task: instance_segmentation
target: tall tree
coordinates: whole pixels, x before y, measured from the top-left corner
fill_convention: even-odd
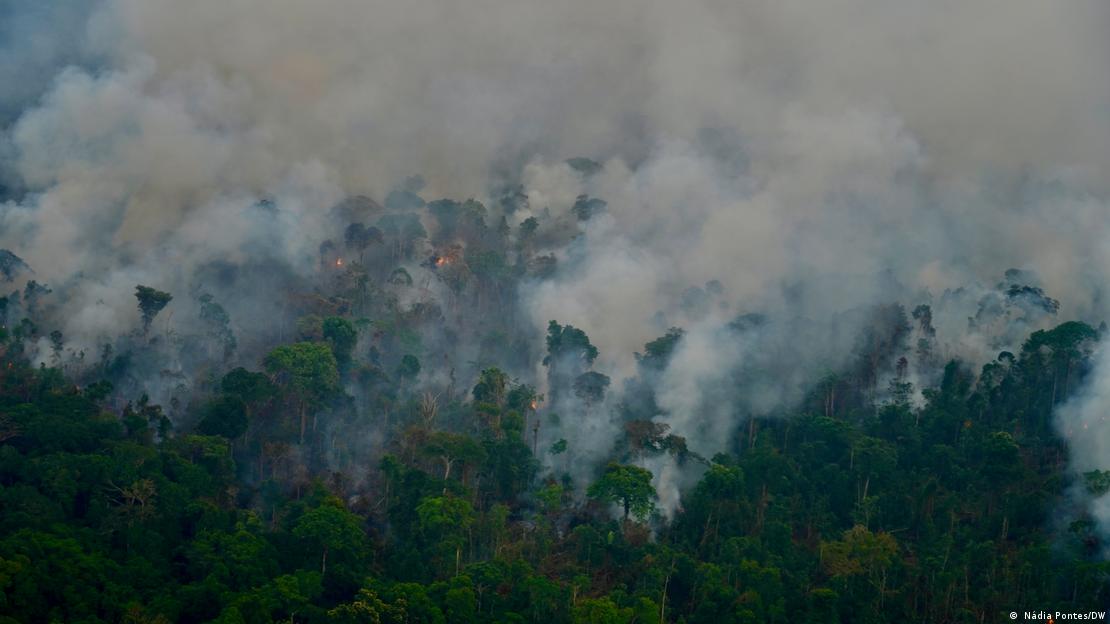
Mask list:
[[[444,470],[443,477],[445,484],[451,473],[452,469],[457,462],[479,463],[485,458],[485,451],[479,443],[469,436],[445,432],[434,432],[429,437],[422,450],[423,454],[437,459],[442,462]]]
[[[138,301],[138,305],[142,318],[144,335],[149,332],[149,328],[155,318],[170,302],[174,298],[169,293],[157,290],[151,287],[141,285],[137,285],[135,295]]]
[[[358,338],[358,333],[354,325],[346,319],[339,317],[329,317],[322,320],[322,335],[331,347],[340,371],[345,373],[351,364],[352,354]]]
[[[357,555],[363,546],[365,538],[359,517],[346,510],[340,500],[330,496],[318,506],[304,513],[293,528],[293,536],[314,542],[321,551],[321,574],[326,574],[329,553],[341,552],[346,554]]]
[[[542,362],[547,367],[552,393],[559,396],[568,391],[574,379],[588,370],[600,352],[590,341],[585,332],[570,325],[561,325],[552,319],[549,323],[546,339],[547,353]]]
[[[266,357],[264,361],[265,368],[271,375],[275,383],[284,388],[287,397],[296,408],[300,419],[300,443],[304,443],[308,409],[318,408],[324,400],[338,391],[339,374],[336,359],[331,349],[325,344],[309,342],[301,342],[275,348]]]
[[[639,466],[610,463],[600,478],[588,487],[587,494],[590,498],[620,505],[623,510],[623,518],[627,520],[630,514],[643,522],[654,511],[657,495],[651,481],[653,476],[651,472]]]

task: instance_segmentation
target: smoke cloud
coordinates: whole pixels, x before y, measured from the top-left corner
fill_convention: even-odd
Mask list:
[[[1101,0],[984,0],[929,3],[869,0],[717,2],[510,2],[230,0],[105,0],[38,5],[0,3],[0,82],[13,86],[0,96],[0,247],[18,254],[67,304],[60,328],[77,348],[93,354],[105,338],[127,332],[139,323],[131,292],[139,282],[179,294],[166,312],[186,311],[195,294],[213,291],[249,344],[289,334],[277,291],[281,284],[312,285],[319,242],[329,236],[329,208],[350,195],[382,198],[407,176],[420,172],[428,182],[425,196],[475,197],[495,208],[500,188],[521,184],[528,206],[504,213],[511,226],[538,216],[541,246],[559,261],[554,275],[528,283],[518,304],[539,335],[551,318],[584,329],[602,353],[593,368],[614,378],[605,405],[588,408],[598,420],[577,443],[602,458],[620,428],[603,414],[615,410],[623,381],[639,374],[634,354],[673,325],[687,331],[658,379],[657,400],[669,425],[703,456],[728,448],[742,419],[788,407],[818,377],[841,364],[871,305],[896,301],[933,306],[939,356],[985,362],[1052,318],[1005,307],[1003,324],[969,323],[1008,268],[1036,274],[1065,317],[1099,321],[1105,314],[1110,154],[1109,5]],[[1109,363],[1102,358],[1090,394],[1060,415],[1066,431],[1081,423],[1099,433],[1072,438],[1076,468],[1098,467],[1110,429],[1101,421]],[[585,221],[573,210],[582,195],[607,202]],[[585,155],[602,164],[597,172],[577,171],[564,160]],[[744,313],[772,319],[754,330],[734,326]],[[756,368],[781,371],[773,380],[744,374]]]

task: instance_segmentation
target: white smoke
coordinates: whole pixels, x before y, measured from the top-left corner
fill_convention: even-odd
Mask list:
[[[559,253],[559,273],[529,288],[522,303],[539,329],[551,318],[583,328],[602,352],[595,368],[620,380],[636,373],[632,353],[674,323],[690,330],[663,379],[660,395],[676,432],[710,447],[735,425],[704,398],[734,369],[767,347],[766,338],[721,351],[715,343],[733,315],[757,310],[773,318],[827,320],[850,309],[896,299],[938,302],[947,289],[989,290],[1010,266],[1034,271],[1061,302],[1061,317],[1098,319],[1105,314],[1107,193],[1110,165],[1109,5],[1102,0],[985,0],[937,2],[834,0],[532,2],[225,0],[107,0],[43,8],[8,7],[0,79],[20,87],[3,97],[0,181],[14,191],[0,210],[0,246],[21,255],[69,303],[64,333],[86,349],[137,324],[131,291],[138,282],[173,291],[180,306],[202,266],[249,257],[308,277],[327,208],[346,195],[381,197],[402,177],[420,171],[434,194],[488,199],[490,187],[505,180],[523,182],[531,206],[512,218],[540,217],[553,242],[581,230],[581,236]],[[1009,338],[967,331],[979,297],[953,295],[936,307],[943,352],[981,362]],[[724,287],[710,315],[694,319],[682,305],[683,292],[713,280]],[[581,224],[569,210],[581,193],[609,202],[604,212]],[[789,353],[836,351],[830,344],[791,344],[786,324],[769,343]],[[603,162],[600,173],[583,177],[561,161],[582,154]],[[232,311],[239,324],[266,325],[269,308]],[[1079,465],[1098,449],[1079,444],[1074,451]],[[753,398],[753,406],[787,399],[788,393]],[[274,199],[272,212],[256,209],[261,198]],[[1063,419],[1086,418],[1078,407]]]

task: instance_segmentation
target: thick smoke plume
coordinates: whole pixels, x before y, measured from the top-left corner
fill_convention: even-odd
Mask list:
[[[518,303],[539,337],[552,318],[585,330],[601,353],[593,367],[614,379],[603,405],[588,405],[592,425],[570,447],[596,460],[612,449],[623,382],[644,375],[634,354],[674,325],[686,331],[665,365],[651,373],[656,402],[670,427],[703,456],[728,449],[746,417],[776,415],[843,360],[860,330],[877,322],[864,311],[889,302],[932,306],[936,362],[952,356],[982,364],[1054,319],[997,288],[1011,267],[1024,272],[1016,286],[1042,287],[1059,302],[1058,316],[1097,321],[1106,315],[1110,150],[1109,5],[1101,0],[985,0],[931,3],[868,0],[717,2],[397,2],[266,0],[107,0],[96,2],[0,4],[0,80],[11,87],[1,95],[0,244],[32,268],[11,279],[21,289],[29,278],[48,285],[67,311],[59,326],[74,350],[95,354],[105,340],[132,331],[140,322],[131,291],[140,283],[178,294],[151,331],[166,331],[188,320],[206,293],[225,308],[247,351],[293,333],[279,291],[316,280],[318,247],[334,225],[332,207],[349,197],[383,198],[415,172],[427,180],[424,197],[474,197],[495,208],[506,189],[519,185],[523,199],[501,213],[514,228],[533,215],[544,220],[536,243],[557,258],[555,274],[529,282]],[[1087,401],[1062,415],[1065,429],[1079,423],[1109,435],[1099,416],[1109,364],[1101,363]],[[1079,468],[1097,466],[1098,444],[1073,446]],[[539,360],[519,366],[541,382],[547,376]],[[907,375],[935,374],[924,358]],[[575,156],[588,156],[601,166],[572,167]],[[175,374],[191,373],[195,364],[181,360]],[[433,292],[449,312],[450,293]],[[934,339],[922,325],[913,338]]]

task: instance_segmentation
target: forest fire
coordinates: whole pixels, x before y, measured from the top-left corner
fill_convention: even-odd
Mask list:
[[[425,261],[424,265],[431,269],[436,269],[443,268],[450,265],[465,266],[464,255],[464,249],[462,245],[456,243],[433,251],[432,255]]]
[[[73,0],[0,3],[0,440],[0,623],[56,621],[158,623],[379,621],[704,623],[736,621],[1103,621],[1110,588],[1110,329],[1110,253],[1110,81],[1098,58],[1110,58],[1110,0],[946,2],[491,2],[482,4],[343,2]]]

